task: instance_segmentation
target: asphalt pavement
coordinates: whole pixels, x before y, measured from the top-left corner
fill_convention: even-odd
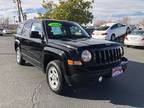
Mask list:
[[[26,66],[21,66],[17,65],[15,58],[14,45],[14,38],[9,36],[0,37],[0,108],[134,108],[144,108],[144,49],[140,48],[125,48],[125,55],[129,60],[128,70],[122,75],[112,79],[105,80],[101,83],[96,83],[79,88],[73,89],[75,90],[70,91],[63,96],[57,95],[50,91],[47,85],[46,81],[45,74],[35,67],[31,65],[27,64]]]

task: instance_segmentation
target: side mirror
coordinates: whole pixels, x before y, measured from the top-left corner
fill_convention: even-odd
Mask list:
[[[41,36],[38,31],[31,31],[30,38],[34,38],[41,39]]]

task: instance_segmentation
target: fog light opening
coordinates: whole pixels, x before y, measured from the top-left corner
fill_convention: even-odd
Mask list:
[[[98,82],[102,82],[103,81],[103,77],[101,75],[98,79]]]

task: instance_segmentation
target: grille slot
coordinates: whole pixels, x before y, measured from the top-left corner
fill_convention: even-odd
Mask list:
[[[107,49],[98,50],[95,52],[96,56],[96,63],[101,65],[102,64],[106,64],[116,62],[120,60],[122,55],[121,52],[120,46],[119,48],[115,48]]]

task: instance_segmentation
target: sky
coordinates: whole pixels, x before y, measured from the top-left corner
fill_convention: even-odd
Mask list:
[[[103,20],[111,19],[116,20],[120,19],[125,16],[129,16],[132,20],[134,22],[136,22],[140,20],[144,19],[144,0],[95,0],[92,11],[95,18],[96,19],[105,19]],[[22,1],[22,5],[24,12],[26,12],[28,16],[28,18],[33,18],[39,12],[44,12],[43,8],[42,10],[41,1],[43,0],[20,0]],[[13,16],[17,16],[17,8],[15,3],[13,3],[13,0],[0,0],[0,17],[10,17],[11,19],[11,20],[15,17]],[[56,0],[52,0],[56,2],[58,1]]]
[[[94,16],[98,19],[120,19],[125,16],[129,16],[134,22],[139,20],[144,19],[144,0],[95,0],[93,11]]]

